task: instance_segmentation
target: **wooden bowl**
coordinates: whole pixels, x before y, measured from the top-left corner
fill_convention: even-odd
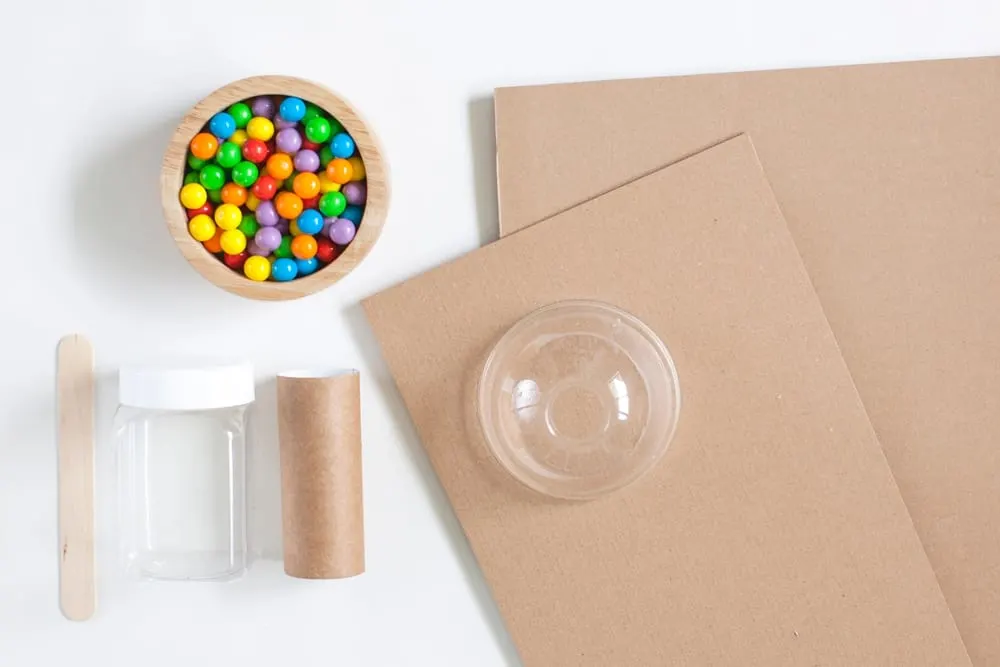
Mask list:
[[[230,292],[248,298],[260,300],[286,300],[299,298],[326,288],[352,271],[372,249],[381,232],[387,213],[390,194],[387,166],[376,138],[359,116],[355,108],[322,85],[289,76],[257,76],[233,82],[217,90],[201,101],[185,116],[172,137],[163,160],[161,175],[161,196],[167,226],[176,244],[190,264],[209,281]],[[192,138],[201,131],[213,115],[235,103],[260,95],[293,95],[315,104],[334,116],[352,137],[365,166],[367,185],[367,198],[363,216],[354,239],[334,261],[310,275],[287,282],[253,281],[227,267],[190,235],[186,211],[180,203],[179,194],[184,178],[188,146]]]

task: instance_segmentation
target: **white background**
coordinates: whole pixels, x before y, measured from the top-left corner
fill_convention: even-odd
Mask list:
[[[519,663],[465,540],[422,450],[358,304],[360,299],[496,238],[496,202],[491,93],[495,86],[585,79],[1000,54],[1000,4],[993,0],[845,0],[819,3],[800,0],[599,2],[355,1],[36,0],[4,3],[0,15],[0,268],[0,667],[87,665],[166,667],[179,665],[496,666]],[[388,223],[374,251],[359,269],[328,291],[293,303],[254,303],[216,289],[189,268],[164,231],[157,188],[160,157],[176,122],[193,102],[230,80],[261,73],[282,73],[320,80],[353,101],[380,136],[392,167],[393,199]],[[114,371],[120,364],[207,356],[253,360],[260,381],[251,456],[251,542],[262,555],[245,579],[235,584],[162,584],[136,588],[123,581],[113,560],[110,422],[116,404]],[[368,573],[340,582],[301,582],[285,577],[281,570],[273,373],[300,366],[359,367],[363,378]],[[77,625],[62,619],[57,604],[54,348],[59,337],[84,332],[95,342],[100,372],[98,426],[99,611],[92,621]]]

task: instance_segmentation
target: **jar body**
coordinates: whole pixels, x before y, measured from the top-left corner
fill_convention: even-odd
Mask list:
[[[116,416],[120,545],[126,571],[141,579],[228,581],[242,576],[248,566],[246,528],[246,405],[208,410],[149,410],[122,406]]]

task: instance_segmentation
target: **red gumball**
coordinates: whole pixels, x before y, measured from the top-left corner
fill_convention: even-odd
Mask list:
[[[271,175],[263,175],[255,182],[251,189],[252,193],[260,200],[269,200],[273,198],[277,191],[277,182]]]
[[[223,259],[224,263],[230,268],[236,271],[241,271],[249,255],[248,251],[244,251],[237,255],[224,254]]]
[[[303,204],[303,210],[312,208],[314,209],[318,206],[319,196],[318,196],[302,200]]]
[[[321,145],[303,138],[302,145],[302,149],[306,149],[311,150],[318,152],[321,147]]]
[[[204,214],[212,217],[214,213],[214,205],[210,201],[206,201],[202,206],[196,209],[187,209],[187,216],[189,220],[200,214]]]
[[[320,236],[316,237],[317,249],[315,256],[320,263],[327,264],[331,262],[336,258],[338,253],[335,245],[331,240],[324,236]]]
[[[265,143],[257,139],[249,139],[243,144],[242,151],[243,157],[252,163],[259,164],[265,161],[268,156],[270,151]]]

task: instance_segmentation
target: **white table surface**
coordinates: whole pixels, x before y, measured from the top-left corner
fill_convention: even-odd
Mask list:
[[[73,665],[172,667],[179,665],[495,666],[520,664],[468,546],[416,436],[358,303],[363,297],[495,239],[497,218],[491,96],[494,86],[572,80],[1000,54],[1000,5],[994,0],[848,0],[820,3],[791,0],[548,2],[542,0],[349,2],[78,0],[21,1],[4,4],[0,45],[0,179],[4,201],[0,227],[4,285],[0,294],[0,496],[0,666]],[[164,232],[157,185],[160,157],[174,125],[193,102],[228,81],[261,72],[297,75],[327,83],[360,108],[383,141],[392,169],[393,199],[388,223],[372,254],[354,274],[323,293],[288,304],[242,300],[209,285],[185,263]],[[244,580],[233,584],[160,584],[137,587],[122,579],[113,557],[113,471],[109,430],[116,403],[114,370],[122,364],[208,354],[253,360],[260,381],[251,447],[251,545],[262,554]],[[359,367],[363,375],[365,495],[368,572],[359,579],[305,583],[285,577],[281,569],[273,373],[307,365]],[[84,332],[95,342],[99,368],[98,457],[99,609],[93,621],[77,625],[61,618],[57,604],[54,348],[62,334]]]

